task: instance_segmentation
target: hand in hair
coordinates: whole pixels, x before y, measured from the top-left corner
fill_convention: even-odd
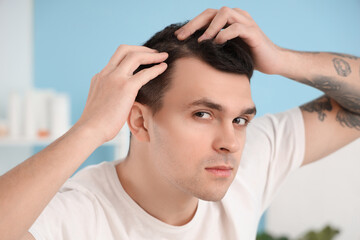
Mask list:
[[[203,27],[208,26],[203,35],[199,37],[198,42],[209,39],[213,39],[216,43],[221,44],[231,39],[238,37],[242,38],[250,47],[256,70],[260,71],[267,74],[277,74],[281,68],[282,49],[273,43],[263,32],[247,12],[238,8],[223,7],[220,9],[208,9],[203,12],[190,21],[181,28],[175,32],[175,34],[179,40],[183,40],[190,36],[197,30]]]
[[[164,62],[169,55],[166,53],[160,53],[156,50],[141,46],[135,46],[121,45],[116,51],[108,63],[102,71],[94,76],[91,81],[88,97],[85,108],[79,120],[76,125],[85,126],[95,131],[95,135],[99,137],[103,142],[107,142],[115,137],[126,122],[131,108],[137,95],[139,89],[148,82],[164,72],[168,65]],[[133,73],[140,65],[147,64],[161,63],[140,71],[135,74]]]

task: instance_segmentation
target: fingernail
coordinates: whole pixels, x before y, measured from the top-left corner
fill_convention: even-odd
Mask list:
[[[185,37],[185,33],[183,29],[180,29],[178,33],[177,34],[178,39],[183,39]]]

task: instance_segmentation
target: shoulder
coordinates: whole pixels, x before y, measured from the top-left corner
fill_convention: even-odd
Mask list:
[[[256,118],[250,123],[248,127],[247,132],[256,131],[261,131],[265,133],[270,133],[279,130],[281,130],[280,127],[284,128],[285,127],[293,127],[296,125],[304,125],[303,117],[301,111],[299,107],[296,107],[283,112],[275,113],[268,113],[260,117]]]
[[[65,182],[48,206],[49,208],[53,207],[59,209],[64,208],[63,210],[71,211],[75,209],[87,211],[95,210],[100,207],[105,202],[109,202],[109,199],[113,199],[114,183],[116,180],[113,175],[115,170],[114,169],[114,162],[103,162],[99,164],[88,166],[81,170]]]
[[[66,191],[72,189],[80,191],[87,191],[95,193],[99,191],[103,191],[105,187],[110,183],[108,182],[113,182],[115,177],[116,173],[114,165],[114,162],[103,162],[96,165],[91,165],[81,170],[68,180],[63,186],[60,191],[61,192]]]
[[[262,196],[267,185],[276,184],[285,176],[295,169],[299,167],[303,158],[305,145],[304,126],[301,110],[297,107],[280,113],[272,114],[267,114],[257,118],[252,121],[247,128],[246,141],[240,162],[240,164],[233,188],[242,189],[258,201],[262,201]]]
[[[300,108],[296,107],[286,111],[274,114],[267,114],[263,116],[256,118],[248,125],[246,133],[246,142],[244,152],[252,152],[258,155],[260,153],[259,148],[274,151],[276,147],[287,143],[288,140],[293,139],[297,139],[297,141],[304,141],[304,122],[302,114]]]

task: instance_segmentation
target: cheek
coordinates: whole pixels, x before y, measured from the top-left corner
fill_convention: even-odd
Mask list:
[[[175,119],[173,123],[169,124],[168,129],[169,138],[169,142],[175,147],[175,151],[179,151],[183,154],[189,154],[195,156],[201,153],[205,155],[211,148],[211,132],[209,128],[206,124],[200,124],[195,121],[196,120],[180,118],[179,119]]]
[[[195,165],[200,165],[199,161],[206,156],[208,156],[211,149],[211,139],[209,130],[204,124],[200,124],[193,120],[184,120],[184,118],[177,118],[175,117],[171,119],[167,119],[165,123],[154,126],[154,139],[156,143],[155,149],[158,149],[161,153],[162,157],[168,164],[171,163],[176,167],[183,169],[193,169]]]

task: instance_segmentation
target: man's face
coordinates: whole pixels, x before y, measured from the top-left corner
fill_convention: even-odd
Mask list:
[[[163,98],[163,107],[154,117],[149,126],[150,144],[150,155],[156,170],[167,182],[183,192],[204,200],[217,201],[223,198],[237,172],[245,140],[246,130],[246,121],[252,119],[255,113],[254,104],[252,100],[249,81],[245,75],[222,72],[195,58],[183,58],[176,61],[170,89],[166,92]]]

